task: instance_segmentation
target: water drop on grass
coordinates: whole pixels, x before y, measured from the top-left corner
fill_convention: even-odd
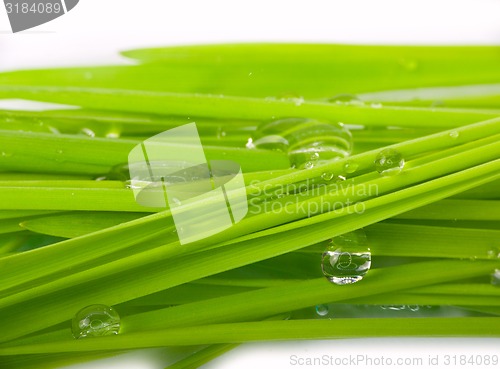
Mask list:
[[[491,275],[491,284],[495,286],[500,287],[500,269],[495,269],[495,270]]]
[[[78,339],[81,338],[114,335],[118,334],[120,329],[120,317],[114,308],[104,305],[91,305],[80,310],[74,317],[72,321],[72,332],[74,337]]]
[[[383,105],[382,104],[377,102],[375,102],[371,103],[370,107],[374,109],[378,109],[382,108]]]
[[[400,173],[404,166],[405,162],[403,155],[399,152],[393,149],[385,149],[380,152],[377,156],[375,160],[375,167],[378,172],[384,175],[392,175]]]
[[[333,179],[334,175],[333,173],[329,172],[324,172],[321,176],[322,179],[326,181],[329,181]]]
[[[356,95],[348,94],[340,94],[332,97],[328,99],[328,102],[334,103],[337,105],[349,105],[360,106],[364,105],[364,102],[359,99]]]
[[[321,304],[322,305],[317,305],[315,308],[316,312],[319,316],[323,317],[329,314],[329,309],[327,305]]]
[[[458,138],[459,136],[459,132],[454,130],[455,131],[451,131],[449,134],[450,137],[454,139]]]
[[[355,172],[358,168],[360,166],[356,163],[352,161],[347,161],[344,166],[344,169],[346,173],[351,174]]]
[[[95,136],[95,132],[89,128],[82,128],[80,132],[81,133],[89,137],[94,138]]]
[[[371,255],[365,232],[362,230],[357,230],[334,238],[329,246],[322,255],[322,270],[325,277],[331,282],[338,285],[344,285],[358,282],[364,278],[371,266]]]
[[[259,126],[252,143],[258,148],[276,150],[287,152],[292,166],[296,168],[310,168],[328,161],[335,160],[348,156],[352,150],[352,136],[348,129],[339,123],[325,123],[313,119],[297,118],[290,118],[270,122]]]

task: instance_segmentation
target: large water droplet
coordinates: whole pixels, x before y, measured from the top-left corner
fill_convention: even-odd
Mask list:
[[[104,305],[97,304],[99,305],[92,305],[84,308],[75,315],[72,321],[72,332],[74,337],[78,338],[104,336],[118,334],[120,329],[120,317],[114,308]]]
[[[310,168],[319,164],[332,160],[336,160],[348,156],[352,150],[352,138],[351,134],[347,128],[341,124],[337,123],[330,124],[311,119],[299,118],[288,118],[263,124],[258,129],[253,142],[256,147],[287,152],[292,166],[298,168]]]
[[[491,284],[495,286],[500,287],[500,269],[495,269],[495,270],[491,275]]]
[[[329,281],[338,285],[343,285],[355,283],[363,279],[371,267],[371,254],[368,245],[368,241],[365,233],[362,229],[356,231],[347,233],[343,235],[334,238],[329,246],[322,255],[322,270],[324,275]]]
[[[318,305],[315,307],[316,313],[320,316],[324,317],[324,316],[328,315],[329,311],[328,305],[320,304],[322,305]]]
[[[455,139],[459,137],[459,132],[454,130],[450,132],[449,135],[450,137]]]
[[[378,172],[384,175],[392,175],[400,173],[404,166],[405,162],[403,155],[399,152],[393,149],[385,149],[380,152],[377,156],[375,160],[375,167]]]

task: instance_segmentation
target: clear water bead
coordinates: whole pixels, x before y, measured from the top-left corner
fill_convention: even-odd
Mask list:
[[[328,123],[306,118],[288,118],[265,123],[258,127],[252,142],[255,148],[282,151],[288,153],[290,161],[292,167],[306,169],[311,168],[328,161],[341,159],[349,155],[352,151],[353,142],[351,133],[346,127],[338,123]]]
[[[325,277],[331,282],[338,285],[344,285],[358,282],[363,279],[370,269],[371,265],[371,255],[365,232],[362,229],[333,238],[331,243],[322,255],[322,270]]]
[[[459,137],[459,132],[454,130],[450,132],[449,135],[451,138],[455,139]]]
[[[120,317],[114,308],[104,305],[97,304],[99,305],[92,305],[84,308],[75,315],[72,321],[72,332],[74,337],[78,339],[80,338],[91,337],[114,335],[118,334],[120,329]]]
[[[500,269],[495,269],[495,270],[491,275],[491,284],[495,286],[500,287]]]
[[[324,316],[328,315],[329,311],[329,309],[327,305],[321,304],[322,305],[317,305],[315,308],[317,315],[324,317]]]
[[[405,161],[403,155],[399,152],[393,149],[385,149],[380,152],[377,156],[375,160],[375,167],[377,171],[381,174],[386,175],[392,175],[400,173],[404,167]]]

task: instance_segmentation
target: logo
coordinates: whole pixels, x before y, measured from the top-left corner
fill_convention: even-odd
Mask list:
[[[12,30],[14,33],[26,30],[35,27],[53,20],[63,15],[73,9],[78,4],[79,0],[4,0],[5,5]]]
[[[181,245],[190,243],[218,233],[234,225],[246,216],[248,208],[244,179],[239,164],[228,160],[215,160],[207,161],[195,123],[191,123],[167,131],[146,140],[132,149],[128,158],[131,186],[137,203],[146,207],[170,209]]]

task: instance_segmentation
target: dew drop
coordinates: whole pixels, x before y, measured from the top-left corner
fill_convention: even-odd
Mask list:
[[[95,136],[95,132],[89,128],[84,128],[82,129],[81,129],[80,133],[81,133],[89,137],[94,138]]]
[[[114,308],[104,305],[97,304],[86,307],[79,311],[74,317],[72,321],[72,331],[74,338],[80,339],[79,338],[103,336],[114,335],[118,334],[120,329],[120,317]]]
[[[324,317],[324,316],[328,315],[329,311],[329,309],[327,305],[322,304],[315,306],[316,313],[320,316]]]
[[[252,138],[248,138],[247,142],[245,146],[248,149],[255,149],[256,147],[254,143],[253,144],[253,140]]]
[[[347,174],[351,174],[354,173],[358,168],[359,166],[360,165],[352,161],[347,161],[344,166],[344,169]]]
[[[405,161],[403,155],[399,152],[393,149],[385,149],[380,152],[377,156],[375,160],[375,167],[377,171],[381,174],[386,175],[394,175],[400,173],[405,165]]]
[[[382,104],[377,102],[375,102],[371,103],[370,107],[374,109],[378,109],[382,108],[383,105]]]
[[[334,175],[333,173],[329,172],[324,172],[321,176],[322,179],[326,181],[329,181],[333,179]]]
[[[104,181],[108,179],[106,176],[102,176],[95,178],[95,181]]]
[[[368,272],[371,266],[371,255],[365,232],[361,229],[333,238],[329,246],[322,255],[322,270],[325,277],[331,282],[338,285],[352,284],[361,281]]]
[[[489,250],[488,249],[487,255],[489,259],[500,259],[500,248],[495,247]]]
[[[458,138],[459,136],[459,132],[454,130],[455,131],[451,131],[449,134],[450,137],[454,139]]]
[[[352,148],[352,135],[346,127],[337,123],[325,123],[313,119],[299,118],[289,118],[266,123],[258,127],[253,142],[257,148],[262,148],[282,151],[287,152],[289,157],[291,166],[302,169],[311,167],[311,161],[314,166],[326,162],[343,158],[351,154]]]
[[[337,105],[349,105],[360,106],[364,105],[364,102],[359,99],[358,96],[350,94],[338,94],[328,99],[328,102],[334,103]]]
[[[107,132],[105,136],[106,138],[110,138],[115,139],[120,138],[120,133],[121,135],[120,131],[115,130]]]
[[[495,270],[491,275],[491,284],[495,286],[500,287],[500,269],[495,269]]]

